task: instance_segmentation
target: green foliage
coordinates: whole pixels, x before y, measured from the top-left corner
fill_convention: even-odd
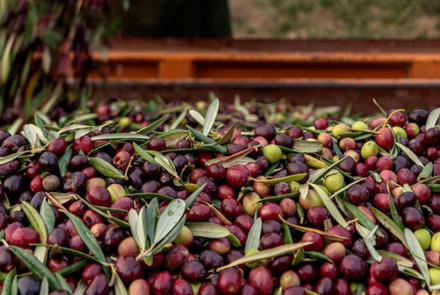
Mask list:
[[[54,104],[58,102],[62,94],[67,92],[67,78],[72,77],[77,78],[79,87],[74,90],[83,92],[87,76],[93,65],[91,53],[101,48],[103,39],[110,25],[107,20],[111,5],[111,1],[68,0],[64,1],[37,0],[0,1],[0,111],[1,125],[10,123],[19,116],[25,119],[29,118],[35,110],[42,108],[43,112],[48,112]]]

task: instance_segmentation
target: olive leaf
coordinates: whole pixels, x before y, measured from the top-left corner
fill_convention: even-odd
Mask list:
[[[424,259],[425,255],[423,250],[418,240],[414,234],[410,229],[406,228],[404,232],[406,240],[408,245],[407,248],[413,257],[415,261],[427,284],[430,285],[430,277],[426,260]]]
[[[191,207],[195,200],[203,190],[206,186],[207,184],[205,183],[190,195],[185,201],[186,207],[189,208]]]
[[[228,241],[229,241],[233,248],[237,248],[242,246],[240,240],[232,233],[227,236]]]
[[[239,152],[229,156],[225,157],[215,158],[206,162],[205,165],[208,166],[215,163],[220,164],[224,167],[228,168],[244,158],[250,153],[255,150],[258,146],[254,147],[251,147]],[[256,161],[252,159],[251,159],[254,163]]]
[[[307,174],[308,173],[300,173],[302,174],[298,174],[286,176],[281,178],[277,178],[265,180],[255,179],[256,178],[251,178],[254,182],[258,182],[261,183],[274,185],[280,182],[285,182],[289,183],[293,181],[299,181],[303,179]]]
[[[156,231],[156,226],[158,218],[159,210],[158,206],[159,206],[157,198],[153,198],[150,202],[148,206],[146,214],[147,216],[147,232],[150,243],[153,243]]]
[[[235,121],[234,123],[228,130],[220,139],[217,143],[217,144],[222,145],[228,143],[231,139],[233,135],[235,129],[238,122],[239,121]]]
[[[304,251],[304,254],[309,257],[315,259],[324,261],[333,263],[334,262],[330,259],[324,254],[320,252],[314,251]]]
[[[130,194],[123,196],[125,197],[129,197],[133,199],[139,198],[140,199],[152,199],[157,198],[157,199],[169,202],[173,201],[174,199],[170,197],[163,195],[155,193],[133,193],[135,194]]]
[[[91,132],[91,128],[87,128],[89,129],[80,129],[75,132],[75,139],[78,139],[90,133]]]
[[[390,252],[383,250],[377,250],[378,253],[383,257],[391,258],[392,259],[396,261],[399,267],[407,267],[412,268],[413,266],[413,262],[410,260],[400,255]]]
[[[144,150],[137,144],[134,142],[132,142],[134,148],[137,154],[143,158],[146,161],[150,163],[156,163],[153,157]]]
[[[203,126],[203,135],[207,136],[211,130],[213,126],[218,113],[219,107],[219,99],[217,98],[215,99],[214,99],[208,108],[205,118],[205,123]]]
[[[313,232],[320,235],[324,238],[330,241],[339,242],[346,240],[347,238],[345,237],[333,234],[317,229],[301,226],[290,223],[285,220],[280,216],[280,220],[285,223],[289,226],[297,230],[305,233],[308,232]]]
[[[330,172],[338,165],[348,157],[349,156],[343,156],[345,157],[341,157],[337,162],[335,162],[326,168],[318,175],[311,181],[314,185],[315,184],[324,177]]]
[[[199,132],[190,126],[186,125],[187,129],[193,134],[195,138],[201,141],[206,144],[210,145],[209,147],[215,151],[224,154],[226,154],[226,150],[223,146],[216,144],[216,142],[215,141]]]
[[[389,182],[387,182],[387,189],[389,200],[390,213],[393,219],[393,220],[397,226],[402,232],[404,229],[404,227],[402,222],[400,218],[394,203],[392,194],[391,194],[389,186]]]
[[[43,200],[40,210],[40,214],[46,226],[47,233],[49,233],[54,229],[55,225],[55,217],[51,207],[50,206],[46,200]]]
[[[313,141],[297,139],[292,140],[294,141],[293,148],[303,153],[314,153],[321,152],[321,151],[323,147],[322,143],[318,141]]]
[[[424,167],[423,163],[422,163],[416,155],[410,149],[406,147],[402,144],[398,142],[394,143],[411,159],[414,163],[422,167]]]
[[[22,123],[23,123],[23,119],[22,118],[18,118],[8,127],[7,131],[12,135],[15,135],[19,129]]]
[[[338,210],[334,203],[333,202],[320,186],[317,185],[312,183],[313,184],[310,184],[315,190],[318,194],[332,217],[343,227],[347,229],[349,228],[349,226],[345,219]]]
[[[136,226],[136,231],[137,231],[141,249],[144,250],[150,247],[148,238],[147,215],[146,207],[144,206],[143,206],[140,211],[137,219]]]
[[[381,107],[377,101],[373,98],[373,100],[372,98],[374,104],[378,107],[383,116],[387,116],[387,112]]]
[[[360,210],[354,205],[346,201],[342,201],[343,205],[348,209],[353,216],[353,217],[357,219],[359,223],[369,230],[373,230],[375,226],[375,224]]]
[[[62,210],[72,222],[77,230],[79,235],[84,243],[90,251],[97,259],[103,263],[106,263],[106,259],[102,250],[97,241],[95,237],[86,226],[78,217],[71,213],[67,211]],[[103,266],[104,272],[108,278],[111,275],[107,266]]]
[[[46,276],[45,276],[42,281],[40,287],[39,295],[48,295],[50,290],[49,291],[49,286],[48,281]]]
[[[71,275],[81,270],[90,263],[90,262],[86,260],[82,260],[80,261],[75,263],[63,269],[58,271],[56,274],[58,274],[64,277]]]
[[[56,276],[42,263],[34,256],[25,250],[15,246],[7,245],[8,249],[25,264],[30,271],[36,276],[41,279],[47,277],[48,282],[50,286],[53,290],[59,290],[63,289],[56,278]]]
[[[433,171],[433,163],[431,162],[429,162],[422,170],[417,178],[417,180],[421,180],[428,179],[431,175]]]
[[[178,129],[176,130],[172,130],[162,135],[156,137],[158,138],[162,138],[165,142],[166,147],[169,148],[176,148],[176,143],[185,138],[189,135],[189,131],[187,130],[182,130]]]
[[[371,231],[364,227],[358,223],[356,223],[356,229],[359,234],[364,240],[364,242],[368,249],[371,255],[376,261],[380,262],[382,261],[382,257],[377,251],[374,246],[376,245],[374,234],[377,230],[378,229],[378,225],[375,226]]]
[[[21,204],[22,209],[32,226],[39,235],[40,239],[43,244],[47,243],[48,232],[45,223],[43,219],[36,209],[31,205],[25,201],[24,200]]]
[[[52,249],[50,254],[52,254],[54,250],[56,253],[61,253],[79,258],[81,258],[91,262],[102,263],[102,262],[95,257],[91,256],[86,253],[70,249],[70,248],[63,247],[56,245],[50,245],[46,244],[46,245],[41,244],[37,244],[37,247],[41,246]]]
[[[12,289],[13,281],[16,276],[16,268],[12,269],[14,270],[9,271],[5,279],[3,284],[3,288],[2,295],[4,294],[6,295],[13,294],[11,293]]]
[[[358,183],[363,181],[367,178],[361,178],[353,182],[348,185],[345,186],[339,190],[333,193],[330,197],[330,199],[332,199],[334,198],[356,184],[358,184]]]
[[[440,115],[440,108],[435,108],[437,109],[432,110],[429,115],[426,122],[426,130],[430,130],[429,129],[434,127],[435,126]]]
[[[88,284],[87,286],[84,282],[80,281],[79,282],[77,286],[73,295],[81,295],[85,294],[86,288],[87,290]]]
[[[299,190],[300,194],[302,199],[306,199],[309,191],[309,182],[303,184],[301,184]]]
[[[335,152],[339,159],[343,158],[343,154],[339,147],[339,146],[336,139],[334,137],[332,140],[332,146],[335,151]]]
[[[154,239],[153,245],[155,245],[168,235],[176,225],[181,219],[185,211],[186,205],[184,201],[180,199],[176,199],[171,202],[168,205],[164,210],[157,221],[155,238]]]
[[[147,126],[137,131],[136,134],[145,135],[147,135],[154,131],[160,126],[168,119],[169,115],[169,113],[161,118],[153,122]]]
[[[119,276],[115,270],[113,270],[113,274],[115,278],[115,283],[114,290],[116,295],[128,295],[127,289],[126,289],[124,284]]]
[[[38,148],[40,145],[39,141],[38,136],[34,129],[30,127],[30,124],[26,124],[23,128],[23,134],[24,136],[28,141],[33,149],[36,148]]]
[[[36,125],[40,128],[45,136],[46,137],[48,137],[49,133],[47,129],[46,129],[44,125],[47,123],[50,124],[50,120],[47,122],[44,121],[41,116],[43,114],[38,114],[38,112],[36,112],[34,116],[34,120]]]
[[[179,222],[165,238],[156,246],[151,250],[151,254],[155,254],[163,251],[163,248],[167,245],[173,242],[177,237],[181,231],[181,230],[185,224],[186,220],[186,216],[183,216],[183,217]]]
[[[193,223],[189,223],[185,225],[191,230],[191,231],[193,235],[198,237],[213,238],[222,238],[228,236],[230,233],[228,229],[223,226],[214,223],[208,222],[195,222]]]
[[[175,119],[170,127],[171,130],[173,130],[177,128],[182,122],[185,118],[188,111],[186,108],[181,114],[180,112],[180,115]]]
[[[218,272],[222,271],[222,270],[243,264],[262,260],[280,256],[286,254],[291,253],[308,245],[312,244],[312,242],[301,242],[287,245],[283,245],[273,248],[261,251],[257,253],[247,256],[238,259],[227,265],[221,267],[216,270]]]
[[[94,157],[90,157],[88,158],[90,163],[98,172],[107,177],[118,178],[124,178],[124,175],[123,175],[112,165],[104,160],[100,158]]]
[[[59,159],[58,164],[61,176],[66,176],[68,168],[68,164],[70,161],[73,155],[72,144],[68,145],[64,153]]]
[[[194,110],[189,110],[189,114],[201,125],[204,126],[205,124],[205,119],[198,111]]]
[[[247,253],[250,249],[255,248],[253,249],[258,249],[259,247],[260,240],[262,228],[262,220],[260,217],[256,219],[255,220],[248,234],[247,240],[245,246],[245,253]]]
[[[279,162],[275,162],[277,163],[272,164],[267,170],[264,174],[265,178],[266,177],[270,175],[275,171],[279,164]]]
[[[61,286],[63,290],[65,290],[70,294],[72,294],[72,292],[69,285],[68,285],[66,281],[59,273],[55,273],[55,276]]]
[[[159,154],[154,157],[155,162],[161,167],[163,168],[169,173],[177,179],[180,179],[180,176],[178,175],[174,166],[168,157]]]
[[[114,133],[112,134],[103,134],[95,136],[94,136],[90,139],[93,141],[108,140],[112,140],[131,141],[135,141],[133,140],[142,141],[150,139],[148,138],[150,137],[141,134],[127,133]]]
[[[71,131],[75,131],[77,130],[90,128],[90,126],[89,125],[73,124],[74,125],[70,125],[62,128],[56,133],[60,134]]]
[[[293,242],[293,240],[291,232],[287,224],[283,223],[282,222],[283,234],[283,240],[284,244],[292,244]]]
[[[137,229],[137,224],[139,216],[138,215],[137,211],[133,209],[130,209],[128,216],[128,221],[130,225],[131,234],[139,248],[144,249],[145,245],[141,240],[139,236],[139,233]]]
[[[375,182],[380,183],[382,182],[382,178],[381,177],[377,172],[369,171],[369,174],[374,178]]]
[[[373,207],[368,208],[370,209],[380,223],[386,228],[395,236],[407,247],[408,247],[404,234],[402,231],[388,216],[377,209]]]
[[[298,197],[300,193],[298,192],[294,192],[292,193],[281,195],[271,197],[267,197],[259,200],[257,203],[275,202],[279,202],[286,198],[293,198]]]

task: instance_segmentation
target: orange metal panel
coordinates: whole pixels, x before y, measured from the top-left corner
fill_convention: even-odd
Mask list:
[[[428,61],[426,62],[415,62],[412,66],[411,73],[411,77],[414,78],[420,78],[435,79],[440,77],[440,62],[436,61]]]

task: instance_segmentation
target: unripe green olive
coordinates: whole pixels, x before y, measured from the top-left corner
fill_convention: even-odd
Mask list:
[[[377,156],[377,155],[379,152],[379,148],[377,144],[373,141],[367,141],[362,147],[361,151],[361,155],[363,159],[366,159],[371,156]]]
[[[351,129],[351,130],[356,131],[368,130],[368,125],[364,122],[360,121],[356,121],[356,122],[352,124]]]
[[[408,137],[406,132],[404,128],[397,126],[393,126],[395,127],[392,127],[393,132],[395,135],[399,134],[400,136],[400,138],[406,138]]]
[[[261,200],[261,198],[257,193],[253,192],[248,192],[243,198],[243,207],[247,214],[251,215],[249,216],[254,216],[256,211],[260,209],[261,205],[261,203],[257,203]]]
[[[263,148],[263,156],[272,164],[277,162],[281,160],[282,156],[282,152],[280,148],[277,145],[271,144]]]
[[[336,172],[336,173],[329,175],[325,178],[325,187],[326,187],[328,191],[332,192],[332,193],[344,187],[345,185],[345,181],[343,176],[340,172]]]
[[[440,232],[436,232],[432,237],[431,242],[431,250],[434,251],[440,252]]]
[[[106,183],[104,179],[100,178],[92,178],[88,180],[86,186],[86,191],[88,191],[91,187],[96,186],[100,186],[106,188]]]
[[[119,198],[126,195],[126,192],[124,188],[120,184],[114,183],[115,184],[111,184],[107,189],[110,193],[112,201],[113,202],[117,200]]]
[[[299,201],[301,205],[305,210],[309,210],[311,208],[315,206],[324,206],[324,204],[322,200],[318,194],[314,189],[309,189],[307,196],[305,199],[301,196],[299,197]]]
[[[431,235],[428,230],[421,228],[423,229],[418,229],[418,230],[414,232],[414,234],[416,237],[423,250],[426,251],[429,249],[431,242]]]
[[[345,124],[341,123],[336,125],[335,125],[332,131],[332,133],[334,137],[338,137],[341,134],[350,132],[348,126]]]

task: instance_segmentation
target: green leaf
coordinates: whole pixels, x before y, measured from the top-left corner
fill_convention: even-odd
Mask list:
[[[293,240],[291,232],[288,226],[284,223],[282,223],[283,233],[283,240],[284,244],[292,244],[293,242]]]
[[[336,206],[333,202],[320,186],[319,186],[315,184],[310,184],[315,190],[318,194],[322,200],[325,206],[329,212],[332,217],[338,222],[338,224],[347,229],[349,228],[349,226],[345,219],[338,210]]]
[[[67,211],[63,211],[67,216],[73,223],[79,235],[84,243],[90,251],[90,252],[94,254],[97,259],[103,263],[106,263],[106,259],[104,254],[95,237],[86,226],[78,217]],[[108,266],[103,266],[104,272],[108,278],[110,274]]]
[[[229,264],[221,267],[216,270],[219,272],[222,270],[243,264],[251,262],[259,261],[291,253],[308,245],[312,244],[312,242],[302,242],[288,245],[283,245],[273,248],[261,251],[257,253],[247,256],[241,258],[236,260]]]
[[[150,155],[137,144],[134,142],[133,141],[133,146],[137,154],[143,158],[146,161],[150,163],[156,163],[153,157]]]
[[[337,141],[334,137],[332,140],[332,146],[339,159],[343,158],[343,154],[340,149],[338,145]]]
[[[227,238],[233,248],[238,248],[242,246],[240,241],[236,236],[231,233],[231,234],[228,235]]]
[[[342,201],[343,205],[347,208],[354,217],[358,219],[358,222],[369,230],[373,230],[375,226],[375,224],[360,210],[354,205],[346,201]]]
[[[279,162],[275,162],[277,163],[272,164],[264,174],[265,178],[266,177],[272,174],[279,164]]]
[[[47,277],[44,277],[41,283],[40,288],[39,295],[48,295],[49,293],[49,286],[48,282]]]
[[[140,210],[136,225],[136,229],[140,243],[140,247],[143,251],[144,250],[150,247],[148,237],[147,213],[146,208],[144,205]]]
[[[202,126],[206,125],[205,124],[205,119],[198,111],[194,110],[189,110],[189,114]]]
[[[21,118],[17,118],[9,127],[7,130],[11,135],[15,135],[23,122],[23,119]]]
[[[260,217],[256,219],[255,220],[248,234],[248,235],[245,247],[245,253],[249,251],[249,250],[253,248],[258,250],[260,241],[262,228],[262,220]]]
[[[297,139],[294,139],[294,143],[293,148],[302,153],[314,153],[321,152],[321,151],[323,147],[322,143],[318,141],[313,141]]]
[[[190,126],[187,125],[187,129],[193,134],[195,138],[211,146],[209,147],[217,152],[224,154],[226,154],[226,149],[223,147],[217,144],[216,143],[215,141],[206,136],[194,129]]]
[[[85,294],[85,292],[88,286],[83,282],[81,281],[80,280],[75,290],[74,295],[81,295]]]
[[[403,232],[402,231],[388,216],[377,209],[373,207],[368,208],[370,209],[380,223],[386,228],[395,236],[407,247],[407,243]]]
[[[280,178],[276,178],[267,180],[261,180],[252,178],[253,181],[256,182],[267,184],[271,184],[272,185],[276,184],[280,182],[285,182],[289,183],[293,181],[299,181],[303,179],[307,174],[308,173],[300,173],[302,174],[291,175],[284,177]]]
[[[226,144],[230,141],[232,137],[236,126],[238,122],[239,121],[235,121],[234,123],[228,130],[225,134],[225,135],[221,137],[217,144],[221,145]]]
[[[423,250],[419,242],[414,234],[410,229],[406,228],[404,232],[408,247],[407,247],[413,257],[428,286],[430,285],[430,277],[428,269],[428,266],[425,259],[425,255]]]
[[[64,153],[59,159],[58,164],[61,176],[66,176],[68,168],[68,164],[70,161],[73,155],[72,144],[70,144],[66,149]]]
[[[426,122],[426,130],[430,130],[429,129],[434,127],[435,126],[440,115],[440,108],[435,108],[437,109],[432,110],[429,115]]]
[[[47,233],[49,233],[54,229],[55,225],[55,217],[51,207],[50,206],[46,200],[43,200],[43,202],[40,209],[40,214],[46,226]]]
[[[39,235],[40,239],[43,244],[46,244],[47,240],[48,234],[44,220],[35,208],[25,201],[24,200],[21,204],[22,209],[26,215],[32,226]]]
[[[142,135],[147,135],[154,131],[155,130],[160,126],[168,119],[169,115],[168,114],[153,122],[144,128],[143,128],[135,133]]]
[[[55,245],[47,245],[39,244],[36,246],[41,246],[52,249],[56,249],[56,251],[58,251],[64,254],[84,259],[90,262],[103,263],[95,257],[89,255],[83,252],[78,251],[68,248]]]
[[[109,140],[133,141],[135,140],[140,141],[144,141],[149,139],[149,137],[141,134],[127,133],[114,133],[112,134],[103,134],[95,136],[94,135],[91,139],[92,141]]]
[[[151,254],[155,254],[162,251],[165,246],[173,242],[177,237],[181,231],[181,230],[185,224],[186,220],[186,216],[183,216],[183,217],[179,222],[167,236],[156,246],[154,248],[151,252]]]
[[[417,156],[411,150],[400,143],[396,142],[395,144],[411,159],[414,163],[422,167],[424,167],[423,163],[421,162]]]
[[[113,271],[113,275],[115,276],[115,288],[114,286],[115,294],[118,295],[128,295],[127,289],[126,289],[124,284],[119,276],[116,271]]]
[[[219,99],[217,98],[215,99],[214,99],[208,108],[205,118],[205,123],[203,126],[203,135],[208,136],[208,135],[212,128],[216,119],[219,108]]]
[[[81,129],[85,129],[89,128],[90,130],[90,126],[89,125],[73,124],[74,125],[70,125],[62,128],[56,133],[60,134],[71,131],[75,131]]]
[[[422,170],[417,178],[418,180],[423,179],[421,180],[428,179],[430,177],[433,171],[433,163],[431,162],[429,162]]]
[[[69,285],[68,285],[66,281],[59,273],[55,273],[55,275],[58,281],[62,287],[62,289],[67,291],[70,294],[72,294],[72,292]]]
[[[16,268],[15,268],[9,272],[8,273],[4,281],[3,286],[3,290],[2,295],[7,295],[11,294],[12,286],[13,281],[15,276],[16,276]]]
[[[195,200],[203,190],[206,186],[207,184],[205,183],[189,196],[185,201],[186,207],[189,208],[191,207]]]
[[[298,192],[293,192],[293,193],[281,195],[270,197],[265,198],[258,201],[257,203],[275,202],[279,202],[286,198],[294,198],[298,197],[300,193]]]
[[[94,157],[89,157],[89,161],[90,163],[98,172],[107,177],[118,178],[124,178],[124,175],[120,174],[118,170],[112,165],[104,160],[100,158]]]
[[[186,225],[191,231],[194,236],[200,237],[211,238],[213,239],[218,238],[222,238],[227,236],[230,234],[229,230],[225,227],[214,223],[208,222],[196,222],[192,223],[187,223]]]
[[[361,225],[357,223],[356,224],[356,229],[359,234],[364,240],[364,242],[368,249],[371,255],[376,261],[380,262],[382,261],[382,257],[376,250],[374,246],[376,245],[376,241],[374,236],[374,232],[376,232],[378,228],[378,225],[374,226],[376,227],[371,231]]]
[[[153,244],[156,244],[166,237],[179,222],[184,214],[186,206],[184,201],[180,199],[176,199],[171,202],[168,205],[164,210],[160,216],[156,226],[156,232]]]
[[[77,272],[81,270],[90,263],[90,262],[86,260],[82,260],[78,262],[71,265],[57,272],[60,275],[64,277],[68,276]]]
[[[138,218],[139,218],[137,211],[133,209],[132,208],[129,212],[128,217],[128,221],[130,225],[131,234],[139,248],[144,249],[145,246],[140,239],[138,234],[137,227]]]
[[[391,193],[389,188],[389,184],[387,182],[387,188],[389,200],[390,212],[391,215],[393,220],[399,229],[402,231],[404,230],[404,227],[402,222],[400,218],[394,203],[393,201],[393,197]]]
[[[348,157],[349,156],[345,156],[341,158],[339,160],[326,168],[318,175],[312,180],[312,183],[315,184],[324,177],[330,172],[338,165]]]
[[[155,193],[135,193],[133,194],[126,195],[123,197],[129,197],[133,199],[139,198],[140,199],[152,199],[157,198],[157,199],[169,202],[173,201],[174,199],[167,196]]]
[[[189,131],[187,130],[183,130],[177,129],[168,132],[159,136],[156,137],[158,138],[162,138],[165,142],[167,148],[176,148],[176,143],[185,138],[189,135]],[[166,150],[162,152],[168,152],[168,150]]]
[[[36,276],[41,279],[47,277],[48,282],[52,290],[59,290],[63,288],[59,283],[54,274],[42,263],[34,256],[25,250],[15,246],[7,245],[8,249],[25,264],[30,271]]]
[[[309,257],[315,259],[333,263],[334,262],[330,259],[324,254],[320,252],[312,251],[304,251],[304,254]]]
[[[151,243],[153,243],[156,232],[156,227],[158,219],[159,209],[158,198],[153,198],[155,199],[152,199],[148,206],[147,211],[147,229],[148,237]]]

